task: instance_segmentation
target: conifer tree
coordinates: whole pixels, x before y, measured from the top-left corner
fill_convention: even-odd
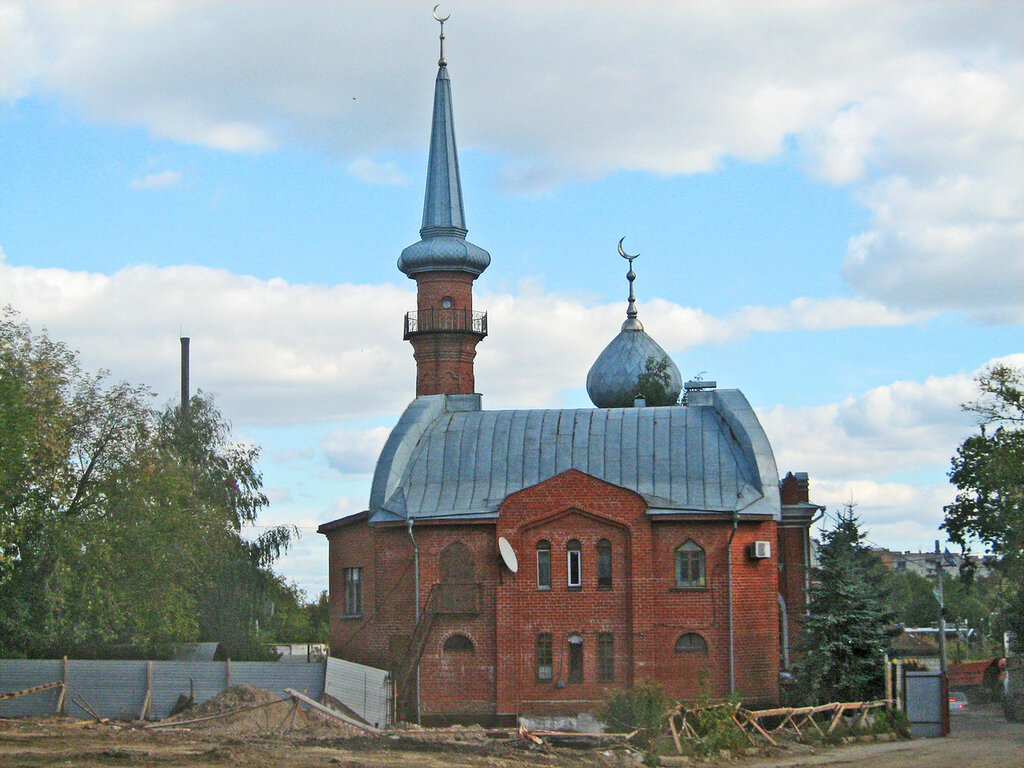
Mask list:
[[[820,567],[815,569],[808,615],[804,618],[799,645],[802,655],[795,670],[808,702],[855,701],[882,698],[884,687],[884,655],[889,652],[892,639],[900,631],[893,626],[894,615],[888,610],[884,584],[884,572],[877,557],[869,552],[852,503],[839,512],[835,527],[824,533],[819,555]]]

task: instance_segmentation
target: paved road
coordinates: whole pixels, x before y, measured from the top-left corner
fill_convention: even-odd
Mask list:
[[[744,768],[796,768],[804,766],[852,766],[856,768],[1024,768],[1024,724],[1008,724],[997,707],[989,704],[952,717],[950,737],[945,738],[863,744],[847,747],[823,750],[819,753],[778,759],[768,762],[743,763]]]

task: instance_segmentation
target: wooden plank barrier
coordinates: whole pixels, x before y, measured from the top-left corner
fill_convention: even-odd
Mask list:
[[[889,706],[893,703],[891,698],[868,702],[835,702],[814,706],[776,708],[752,711],[744,709],[738,704],[723,703],[689,706],[679,701],[668,713],[668,722],[674,745],[680,754],[684,751],[683,741],[699,741],[701,737],[691,722],[701,713],[717,709],[728,708],[735,723],[753,746],[753,735],[758,735],[773,746],[779,746],[772,734],[793,733],[799,740],[804,740],[806,731],[814,729],[823,737],[835,732],[845,717],[860,713],[855,725],[864,726],[871,709]],[[782,718],[770,731],[762,722],[769,718]],[[828,725],[824,729],[815,717],[828,715]]]
[[[56,681],[16,691],[0,694],[0,700],[5,700],[14,698],[59,687],[64,687],[63,681]]]

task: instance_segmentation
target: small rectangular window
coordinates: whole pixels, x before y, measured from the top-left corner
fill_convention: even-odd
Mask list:
[[[344,568],[344,586],[345,590],[344,605],[344,615],[349,616],[356,616],[361,615],[362,611],[361,600],[361,568],[357,567]]]
[[[614,642],[612,633],[599,633],[598,638],[598,682],[614,682]]]
[[[579,588],[582,583],[580,542],[577,540],[570,540],[567,545],[567,586],[571,588]]]
[[[536,636],[535,645],[536,672],[537,680],[543,682],[551,682],[553,675],[552,650],[552,637],[550,633],[541,633]]]
[[[597,584],[598,588],[612,588],[612,561],[611,554],[612,550],[610,541],[603,539],[597,543]]]
[[[540,590],[551,590],[551,554],[550,545],[545,542],[542,542],[537,544],[537,588]],[[548,544],[543,547],[542,544]]]
[[[578,635],[573,635],[569,637],[568,650],[568,673],[567,680],[571,683],[579,683],[583,681],[583,639]]]

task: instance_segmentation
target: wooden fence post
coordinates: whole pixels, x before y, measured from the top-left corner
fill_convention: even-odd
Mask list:
[[[230,658],[226,658],[226,679],[225,690],[231,687],[231,662]]]
[[[65,654],[62,659],[61,685],[57,703],[57,715],[66,716],[67,681],[67,674],[68,658]]]
[[[153,676],[153,661],[147,661],[146,674],[146,690],[143,704],[140,713],[140,719],[145,720],[150,719],[151,709],[152,688]]]
[[[886,705],[887,709],[892,707],[891,702],[893,696],[892,676],[893,666],[890,661],[887,652],[884,656],[885,686],[885,698],[891,703]]]

